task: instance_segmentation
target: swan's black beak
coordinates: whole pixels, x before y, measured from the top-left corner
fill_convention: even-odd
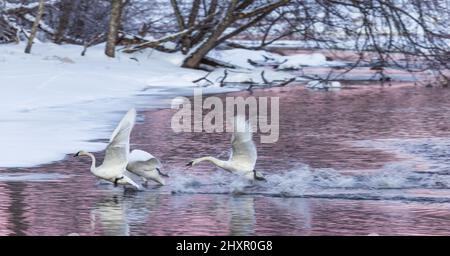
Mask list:
[[[159,168],[156,168],[156,169],[159,174],[160,175],[164,177],[171,177],[169,175],[162,172],[161,172]]]
[[[78,152],[74,155],[72,156],[74,157],[78,157],[80,152]]]
[[[188,167],[192,167],[194,162],[195,161],[191,161],[185,165]]]

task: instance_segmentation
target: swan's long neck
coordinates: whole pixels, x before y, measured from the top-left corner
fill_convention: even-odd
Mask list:
[[[210,162],[217,166],[221,168],[226,169],[228,170],[228,166],[226,162],[213,157],[211,157],[207,156],[209,157],[204,157],[196,159],[197,164],[198,163],[204,161]]]
[[[94,171],[96,168],[96,160],[95,156],[91,153],[86,153],[85,155],[89,156],[91,159],[92,161],[91,166],[90,170],[91,168],[91,171]]]

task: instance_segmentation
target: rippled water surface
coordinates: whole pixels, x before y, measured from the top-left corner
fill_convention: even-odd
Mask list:
[[[450,235],[450,90],[409,86],[374,86],[326,92],[311,91],[300,87],[289,87],[227,94],[227,96],[264,96],[275,95],[280,97],[280,140],[274,144],[259,144],[259,135],[255,135],[259,156],[256,169],[266,174],[268,183],[250,184],[206,163],[189,169],[184,166],[192,158],[209,155],[227,158],[230,134],[185,133],[176,135],[170,128],[170,119],[174,111],[165,109],[140,111],[139,121],[132,134],[132,147],[150,151],[164,161],[165,171],[169,173],[168,186],[160,187],[152,184],[144,191],[138,192],[98,182],[90,173],[88,159],[72,159],[69,155],[64,161],[30,169],[4,169],[0,175],[0,235],[66,235],[74,232],[83,235],[343,235],[376,233],[382,235]],[[101,159],[102,153],[95,153]]]

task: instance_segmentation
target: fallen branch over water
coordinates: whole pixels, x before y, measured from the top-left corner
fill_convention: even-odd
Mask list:
[[[256,86],[257,87],[266,88],[283,87],[295,81],[297,79],[295,78],[289,78],[291,79],[281,80],[276,80],[266,83],[267,82],[261,83],[253,83],[246,89],[250,91]]]
[[[295,77],[284,79],[279,79],[269,80],[266,76],[264,71],[260,72],[261,82],[256,82],[251,79],[252,75],[255,75],[251,72],[245,72],[241,70],[235,70],[223,69],[223,75],[216,74],[213,70],[209,72],[204,76],[197,79],[191,82],[198,84],[202,86],[207,86],[218,85],[221,87],[230,86],[228,87],[239,86],[248,86],[247,90],[250,90],[255,87],[262,88],[283,87],[297,80]],[[246,74],[238,79],[231,74],[235,74],[233,73]]]

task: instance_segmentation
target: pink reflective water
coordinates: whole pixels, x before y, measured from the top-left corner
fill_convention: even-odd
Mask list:
[[[181,133],[176,135],[170,128],[170,119],[174,110],[160,110],[141,112],[143,122],[138,124],[133,131],[132,147],[150,151],[164,161],[165,171],[172,175],[166,187],[151,186],[141,193],[99,184],[89,172],[89,159],[72,159],[69,155],[65,161],[30,169],[4,170],[0,179],[0,235],[66,235],[74,232],[83,235],[341,235],[377,233],[383,235],[450,234],[450,189],[445,171],[450,161],[447,141],[450,134],[450,90],[407,86],[383,87],[376,86],[369,88],[361,88],[329,92],[312,91],[297,87],[280,88],[254,91],[251,96],[280,96],[280,140],[274,144],[260,144],[258,134],[255,138],[259,155],[257,169],[268,176],[270,182],[257,188],[245,188],[239,193],[230,193],[234,177],[206,163],[187,170],[184,165],[193,158],[206,155],[221,155],[224,159],[229,146],[230,134]],[[249,96],[249,92],[227,94],[227,96]],[[198,179],[200,186],[195,185],[194,179]],[[383,173],[378,177],[372,173]]]

